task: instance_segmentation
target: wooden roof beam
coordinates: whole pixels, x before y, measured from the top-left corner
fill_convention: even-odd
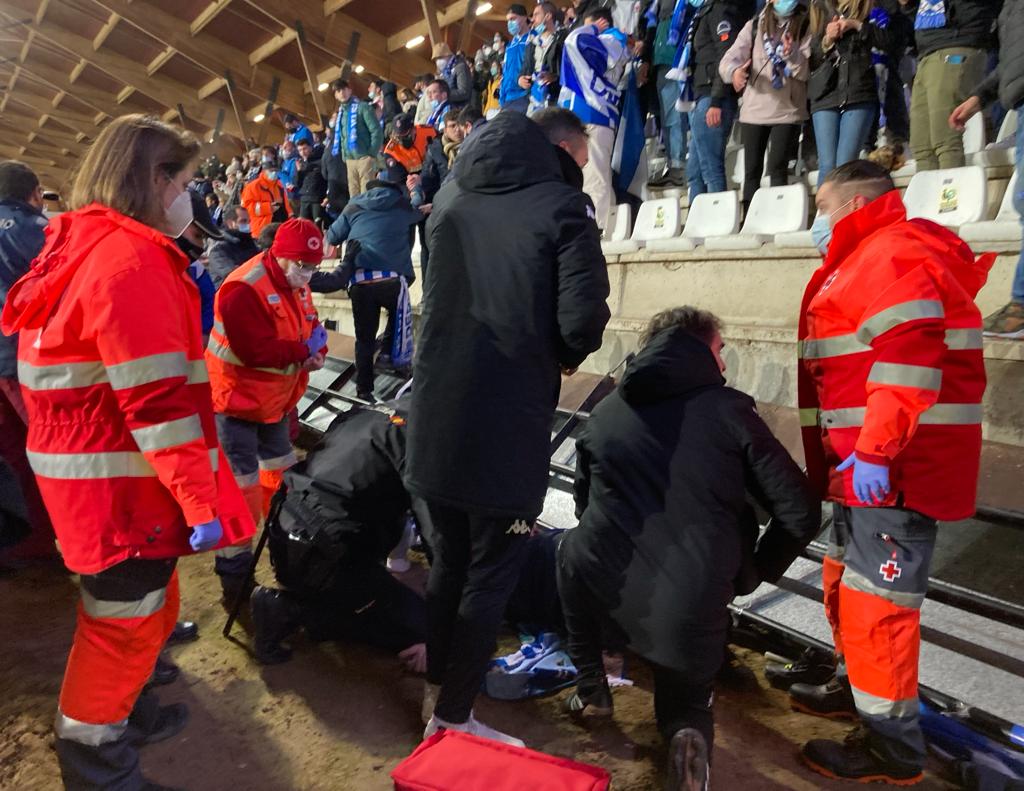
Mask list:
[[[192,35],[198,34],[224,10],[225,10],[232,0],[212,0],[196,17],[190,24],[190,31]]]
[[[81,75],[88,64],[84,59],[80,59],[76,65],[73,68],[68,77],[70,83],[74,84]]]
[[[98,51],[103,45],[109,36],[117,26],[121,18],[117,13],[111,13],[107,21],[93,39],[93,47],[94,51]]]
[[[51,116],[59,120],[70,122],[76,131],[84,131],[96,125],[93,116],[64,108],[55,108],[50,105],[49,100],[39,97],[33,90],[32,85],[26,89],[33,92],[29,95],[19,92],[10,94],[10,101],[31,109],[39,113]]]
[[[425,18],[424,20],[413,24],[388,37],[387,44],[389,52],[396,52],[404,48],[406,43],[417,36],[428,36],[430,32]],[[458,0],[444,8],[438,15],[438,24],[442,29],[454,23],[462,21],[466,14],[469,4],[469,0]],[[502,0],[493,0],[491,9],[502,14],[507,13],[507,8],[510,3]]]
[[[151,76],[161,69],[175,54],[175,50],[168,46],[154,57],[146,66],[147,75]]]
[[[444,40],[438,20],[437,9],[433,0],[420,0],[420,4],[422,9],[428,32],[430,42],[432,47],[436,46]]]
[[[324,0],[324,16],[329,16],[334,13],[341,10],[354,1],[355,0]]]

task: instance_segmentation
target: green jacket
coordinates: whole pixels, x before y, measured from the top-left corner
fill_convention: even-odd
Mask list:
[[[337,122],[332,135],[340,135],[339,151],[345,161],[377,156],[383,145],[383,129],[371,105],[353,97],[340,108],[340,117],[336,114]],[[348,146],[349,125],[352,113],[356,113],[356,146],[351,150]],[[327,151],[332,153],[335,142],[334,136],[328,142]]]

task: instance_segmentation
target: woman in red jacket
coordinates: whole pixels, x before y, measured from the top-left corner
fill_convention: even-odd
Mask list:
[[[146,784],[139,770],[137,746],[173,736],[184,726],[188,714],[183,704],[159,707],[152,695],[140,695],[178,613],[177,557],[251,536],[255,528],[218,445],[199,320],[199,294],[174,239],[192,220],[187,184],[200,148],[192,136],[149,116],[135,115],[115,119],[101,133],[82,162],[73,187],[70,212],[57,216],[48,228],[46,244],[29,273],[11,288],[3,314],[4,332],[20,330],[19,373],[29,417],[27,452],[53,523],[67,567],[82,576],[76,632],[60,696],[56,727],[56,751],[67,788],[141,790]]]

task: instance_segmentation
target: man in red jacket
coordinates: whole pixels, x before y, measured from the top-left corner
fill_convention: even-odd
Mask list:
[[[918,721],[919,608],[925,596],[939,520],[959,520],[974,514],[981,445],[982,399],[985,383],[980,314],[974,302],[995,256],[988,254],[976,260],[969,247],[952,232],[926,220],[907,220],[904,205],[886,170],[860,159],[832,171],[816,196],[819,213],[813,232],[826,258],[807,286],[800,321],[799,403],[808,474],[822,496],[834,503],[833,531],[823,569],[825,610],[832,627],[838,661],[837,677],[821,687],[797,682],[789,689],[794,708],[828,717],[859,715],[866,729],[845,744],[817,739],[804,746],[803,757],[812,769],[830,777],[908,785],[921,781],[925,747]]]

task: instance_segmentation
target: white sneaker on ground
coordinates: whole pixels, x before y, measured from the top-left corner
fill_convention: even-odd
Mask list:
[[[424,732],[424,739],[428,739],[440,730],[447,729],[458,731],[519,747],[525,747],[525,743],[521,740],[492,728],[481,723],[471,714],[468,720],[463,723],[450,723],[432,715]]]

